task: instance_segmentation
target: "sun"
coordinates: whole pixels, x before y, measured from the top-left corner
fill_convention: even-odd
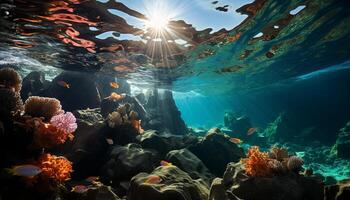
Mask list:
[[[151,13],[147,20],[144,21],[146,30],[149,29],[153,30],[151,31],[161,32],[165,31],[168,29],[168,25],[170,20],[167,15],[168,14],[163,13],[159,11],[154,11],[154,13]]]

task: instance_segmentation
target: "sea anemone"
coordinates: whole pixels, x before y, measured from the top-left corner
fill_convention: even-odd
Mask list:
[[[34,118],[33,122],[34,124],[34,132],[33,139],[35,146],[40,147],[47,148],[51,148],[58,145],[65,143],[67,139],[71,140],[75,137],[74,136],[71,132],[67,132],[63,130],[62,130],[50,123],[45,123],[39,118]]]
[[[289,170],[293,172],[296,172],[297,173],[302,170],[302,165],[304,164],[304,160],[301,158],[296,156],[292,156],[288,159],[287,164],[288,171]]]
[[[270,176],[274,173],[273,172],[269,163],[270,159],[268,153],[262,152],[260,152],[259,147],[255,146],[252,146],[248,151],[248,157],[241,160],[245,168],[246,174],[253,177],[263,177]]]
[[[77,125],[75,116],[70,112],[66,112],[58,115],[53,116],[49,122],[59,130],[68,133],[72,133],[77,129]]]
[[[72,163],[67,159],[65,157],[52,155],[50,154],[44,154],[40,156],[39,161],[39,167],[40,167],[42,171],[40,175],[42,177],[54,181],[52,182],[61,183],[70,179],[70,176],[73,171],[72,167]]]
[[[14,92],[13,90],[4,88],[0,88],[0,119],[9,119],[9,118],[12,114],[13,113],[17,111],[22,111],[23,109],[23,103],[18,93]]]
[[[25,114],[29,115],[33,117],[44,117],[46,121],[48,121],[54,116],[63,113],[63,111],[59,100],[54,98],[43,97],[35,96],[30,96],[25,102]]]
[[[20,76],[14,69],[10,68],[2,68],[4,69],[0,69],[0,87],[2,87],[13,90],[16,92],[18,92],[21,90],[21,86],[22,80]]]

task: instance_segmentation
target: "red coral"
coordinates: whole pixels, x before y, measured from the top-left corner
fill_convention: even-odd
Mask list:
[[[75,136],[71,133],[65,132],[64,130],[60,129],[59,129],[55,126],[49,123],[45,123],[39,118],[35,118],[34,125],[34,131],[33,140],[35,145],[39,147],[49,148],[65,143],[67,139],[72,140]]]
[[[70,175],[73,170],[72,167],[72,163],[67,159],[65,157],[52,155],[50,154],[43,154],[39,159],[39,167],[40,167],[42,171],[40,175],[42,178],[46,179],[51,180],[57,183],[61,183],[70,179]]]
[[[268,153],[262,152],[260,152],[259,147],[255,146],[253,146],[248,150],[248,154],[247,158],[243,159],[242,160],[243,165],[244,164],[247,175],[255,177],[263,177],[270,176],[274,173],[273,172],[270,165],[270,160]]]

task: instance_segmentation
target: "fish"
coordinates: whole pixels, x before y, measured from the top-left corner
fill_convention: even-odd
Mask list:
[[[87,178],[86,177],[85,181],[92,183],[98,182],[99,181],[99,177],[97,176],[91,176]]]
[[[121,100],[125,98],[125,95],[116,93],[117,92],[112,92],[110,96],[108,97],[110,100],[117,101]]]
[[[70,88],[70,84],[66,83],[68,82],[62,81],[58,81],[57,84],[65,88],[69,89]]]
[[[114,143],[115,142],[111,139],[107,138],[106,141],[109,145],[113,145]]]
[[[115,82],[110,82],[110,87],[115,89],[119,88],[119,84]]]
[[[240,139],[238,138],[230,138],[230,140],[229,141],[236,144],[240,144],[244,142]]]
[[[160,160],[160,165],[164,167],[167,167],[172,166],[172,163],[171,163],[167,161],[162,160],[161,162]]]
[[[247,132],[247,135],[251,135],[257,131],[257,128],[249,128]]]
[[[33,165],[28,164],[24,165],[21,165],[15,166],[10,169],[8,169],[8,172],[13,175],[18,176],[29,177],[33,177],[41,173],[42,171],[40,167]]]
[[[141,120],[137,120],[133,119],[135,120],[131,120],[131,123],[133,127],[137,130],[139,134],[143,134],[144,132],[144,130],[141,126]]]
[[[161,176],[160,178],[158,175],[151,175],[149,176],[148,177],[145,181],[144,183],[149,184],[160,184],[158,183],[162,182]]]
[[[87,192],[90,188],[88,186],[82,185],[77,185],[73,187],[71,191],[72,192],[78,193],[81,194]]]

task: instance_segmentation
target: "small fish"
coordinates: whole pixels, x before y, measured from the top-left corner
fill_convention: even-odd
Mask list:
[[[84,185],[77,185],[73,187],[71,191],[72,192],[78,193],[81,194],[87,192],[89,189],[89,187]]]
[[[160,160],[160,165],[164,167],[167,167],[172,166],[172,163],[162,160],[161,162]]]
[[[244,142],[240,139],[238,138],[230,138],[230,142],[237,144],[240,144]]]
[[[115,89],[119,88],[119,84],[115,82],[110,82],[110,87]]]
[[[155,175],[152,175],[148,176],[148,177],[144,183],[149,184],[159,184],[162,180],[159,176]]]
[[[70,84],[66,83],[68,82],[62,81],[58,81],[57,84],[65,88],[69,89],[70,88]]]
[[[86,177],[85,181],[92,183],[98,182],[99,181],[99,177],[97,176],[91,176],[87,178]]]
[[[111,139],[107,138],[106,141],[109,145],[113,145],[114,143],[115,142]]]
[[[28,164],[26,165],[21,165],[15,166],[10,169],[8,169],[9,173],[16,176],[31,177],[33,177],[41,173],[43,171],[37,166]]]
[[[251,135],[257,131],[257,128],[249,128],[247,132],[247,135]]]
[[[141,126],[141,120],[137,120],[133,119],[135,120],[131,120],[131,123],[134,128],[138,131],[138,133],[142,135],[144,132],[144,130]]]
[[[117,101],[121,100],[125,98],[125,95],[116,93],[117,92],[112,92],[110,96],[108,97],[110,100]]]

